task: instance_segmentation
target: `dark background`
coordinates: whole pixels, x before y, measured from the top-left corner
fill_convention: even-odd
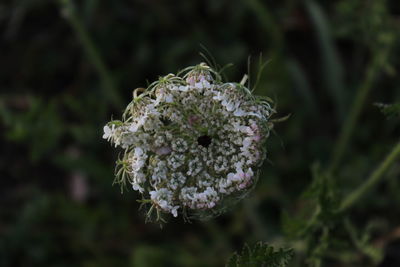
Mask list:
[[[286,236],[281,226],[281,217],[284,210],[294,215],[303,205],[300,196],[312,180],[310,169],[318,161],[323,167],[328,164],[343,122],[347,119],[357,91],[364,86],[369,88],[357,125],[335,177],[341,194],[345,195],[363,181],[396,142],[400,134],[398,119],[385,117],[374,104],[400,102],[400,39],[400,6],[397,1],[348,0],[334,1],[280,1],[242,0],[173,1],[153,0],[119,1],[79,1],[17,0],[0,1],[0,266],[222,266],[233,251],[241,248],[245,242],[252,244],[261,240],[277,246],[294,247],[297,252],[292,266],[304,266],[304,245],[302,240],[294,241]],[[234,63],[226,73],[230,80],[239,82],[248,69],[248,56],[252,56],[250,78],[254,83],[259,55],[269,62],[263,72],[256,93],[275,99],[279,116],[292,115],[289,120],[275,125],[275,132],[267,142],[269,162],[265,163],[258,185],[252,194],[226,214],[206,222],[183,223],[182,218],[171,218],[162,230],[157,224],[145,224],[142,212],[138,211],[137,193],[128,189],[121,195],[119,185],[112,186],[117,151],[101,138],[103,125],[112,118],[119,118],[124,108],[131,100],[132,90],[167,74],[204,60],[198,53],[205,52],[201,44],[208,49],[220,65]],[[388,245],[400,237],[400,165],[397,161],[387,174],[386,180],[359,202],[349,215],[356,227],[363,229],[372,223],[371,244],[388,256]],[[372,266],[371,260],[354,246],[346,244],[347,250],[331,256],[326,262],[328,266]]]

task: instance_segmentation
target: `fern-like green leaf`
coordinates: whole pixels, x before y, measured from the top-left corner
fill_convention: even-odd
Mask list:
[[[280,248],[277,250],[273,247],[263,242],[259,242],[251,249],[246,243],[244,246],[241,253],[239,254],[235,252],[228,261],[226,265],[228,267],[254,267],[258,266],[273,267],[283,267],[287,266],[294,254],[292,249],[286,249]]]

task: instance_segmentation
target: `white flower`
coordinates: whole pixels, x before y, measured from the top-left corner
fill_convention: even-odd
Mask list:
[[[237,117],[245,116],[247,113],[241,109],[239,108],[237,108],[234,113],[234,116],[239,116]]]
[[[171,153],[171,148],[166,146],[162,147],[160,147],[156,149],[156,153],[159,155],[166,155]]]
[[[251,144],[252,143],[252,139],[248,137],[246,137],[243,141],[243,150],[247,149]]]
[[[177,217],[178,213],[177,212],[177,208],[178,210],[179,206],[174,206],[171,210],[171,214],[175,217]]]
[[[211,86],[211,85],[207,80],[203,80],[202,82],[203,84],[203,88],[210,88]]]
[[[143,186],[142,188],[139,184],[135,183],[132,183],[132,186],[133,190],[138,191],[141,193],[145,192],[144,191]]]
[[[194,87],[198,89],[203,89],[203,83],[202,82],[198,82],[197,84],[196,82]]]
[[[220,100],[225,100],[225,96],[220,92],[218,92],[217,95],[213,96],[213,99],[215,100],[222,101]],[[226,104],[226,101],[225,102]]]
[[[263,142],[268,135],[268,118],[270,111],[267,105],[259,105],[253,98],[249,98],[237,84],[231,83],[225,84],[213,80],[210,67],[200,63],[182,77],[170,74],[153,83],[141,97],[133,100],[124,113],[124,119],[120,124],[104,127],[104,138],[125,150],[123,158],[119,161],[122,167],[117,173],[122,176],[120,180],[128,179],[132,186],[132,189],[141,193],[144,200],[159,212],[168,213],[177,218],[179,209],[192,216],[214,215],[225,208],[223,203],[234,202],[242,197],[256,180],[255,171],[260,166],[263,152]]]
[[[252,112],[248,112],[247,115],[252,116],[253,116],[257,117],[261,119],[262,117],[262,115],[258,113]]]
[[[179,85],[178,90],[183,92],[187,92],[189,88],[188,86],[180,86]]]
[[[221,103],[224,107],[225,105],[226,110],[230,112],[236,109],[239,105],[239,103],[234,101],[233,99],[232,101],[226,100],[224,99]]]
[[[103,139],[107,139],[108,140],[113,136],[115,129],[115,125],[113,124],[111,128],[108,125],[104,126],[103,131],[104,131],[103,138]]]
[[[147,116],[144,116],[140,117],[137,121],[132,123],[129,128],[129,131],[133,133],[137,132],[140,127],[146,122],[147,118]]]
[[[173,101],[173,96],[169,94],[170,95],[166,95],[165,99],[166,103],[172,103]]]
[[[135,150],[135,156],[137,157],[141,157],[139,156],[143,155],[143,149],[140,147],[135,147],[134,152]]]

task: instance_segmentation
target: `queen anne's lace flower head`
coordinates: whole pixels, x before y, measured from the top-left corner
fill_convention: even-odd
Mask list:
[[[175,217],[181,214],[192,217],[207,218],[220,213],[230,204],[245,196],[255,183],[258,176],[258,170],[265,157],[265,141],[269,134],[269,119],[273,111],[268,102],[259,97],[255,97],[243,84],[222,82],[219,74],[203,63],[196,66],[188,68],[178,75],[169,74],[150,85],[146,90],[141,89],[134,92],[134,98],[124,112],[122,121],[111,121],[104,128],[104,138],[125,150],[122,158],[117,163],[117,182],[129,182],[134,190],[139,191],[143,198],[141,202],[150,204],[149,217],[154,209],[159,217],[163,213],[170,213]]]

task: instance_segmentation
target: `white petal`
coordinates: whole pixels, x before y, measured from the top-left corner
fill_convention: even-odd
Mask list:
[[[179,90],[183,92],[184,92],[188,91],[188,86],[179,86]]]
[[[195,84],[195,88],[202,89],[203,89],[203,83],[199,82],[198,82],[196,83]]]
[[[167,103],[172,103],[173,101],[173,96],[171,95],[166,95],[165,100]]]
[[[138,124],[140,123],[132,123],[132,124],[129,129],[129,131],[134,133],[135,132],[137,131],[140,125]]]
[[[140,156],[143,154],[143,149],[140,147],[136,147],[135,150],[135,156],[139,157]]]
[[[178,213],[177,215],[177,210],[179,207],[180,206],[176,206],[172,208],[174,209],[171,210],[172,215],[175,217],[177,217]]]
[[[235,116],[239,116],[237,117],[244,116],[246,115],[246,112],[239,108],[235,110],[234,115]]]
[[[107,125],[105,126],[104,126],[103,130],[104,132],[103,137],[104,139],[108,139],[110,136],[112,132],[109,126]]]
[[[263,118],[262,117],[260,114],[252,112],[248,112],[247,115],[251,116],[255,116],[259,118]]]

